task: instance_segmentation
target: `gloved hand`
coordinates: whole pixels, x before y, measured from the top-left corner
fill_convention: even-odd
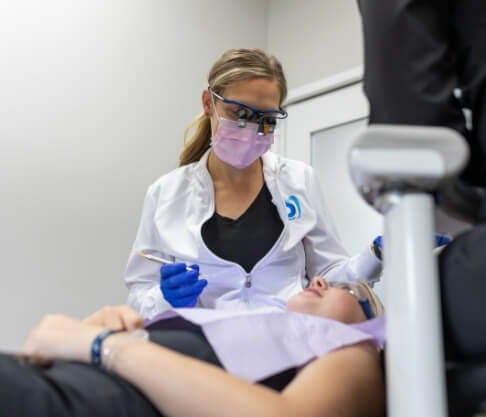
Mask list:
[[[378,259],[382,260],[383,241],[383,237],[384,236],[380,235],[375,238],[373,242],[372,247],[374,253]],[[450,237],[446,235],[435,234],[435,246],[438,247],[442,246],[450,242]]]
[[[189,266],[194,270],[190,271],[186,270],[186,264],[182,263],[175,263],[173,264],[164,264],[160,269],[161,278],[160,281],[160,288],[165,299],[169,302],[172,307],[193,307],[197,304],[197,299],[207,284],[207,280],[203,279],[198,279],[199,273],[199,264]]]
[[[451,240],[450,236],[446,235],[443,235],[435,234],[435,237],[436,247],[439,247],[448,244]]]

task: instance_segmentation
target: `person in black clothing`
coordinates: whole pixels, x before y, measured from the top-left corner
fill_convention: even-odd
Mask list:
[[[486,187],[486,2],[478,0],[358,0],[362,21],[364,40],[364,90],[370,105],[369,124],[402,124],[443,126],[455,129],[465,137],[471,150],[470,159],[458,183],[480,187]],[[485,314],[484,303],[486,299],[486,261],[484,255],[484,248],[486,244],[486,198],[476,217],[477,225],[471,230],[454,239],[440,255],[439,260],[445,347],[447,359],[456,360],[486,360],[486,334],[482,320]],[[462,108],[468,108],[471,112],[472,126],[467,126]],[[454,93],[455,88],[461,90],[460,100]]]
[[[462,175],[463,181],[476,186],[486,187],[486,2],[475,0],[358,0],[362,21],[364,40],[364,58],[365,62],[364,89],[370,104],[370,123],[429,125],[452,127],[466,137],[471,150],[470,162]],[[467,129],[462,107],[472,110],[472,130]],[[460,102],[454,95],[456,87],[462,91]]]

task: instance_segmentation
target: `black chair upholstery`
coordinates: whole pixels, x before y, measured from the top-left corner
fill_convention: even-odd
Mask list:
[[[439,191],[439,203],[441,208],[450,215],[466,222],[473,224],[478,222],[480,215],[482,204],[486,196],[486,192],[483,188],[475,187],[469,185],[456,178],[453,179],[442,184]]]
[[[446,374],[448,398],[449,417],[472,417],[486,415],[486,326],[485,321],[486,311],[486,202],[484,190],[467,186],[459,181],[454,181],[441,188],[440,204],[450,214],[474,224],[474,228],[457,237],[439,256],[439,266],[440,274],[443,330],[446,361]]]
[[[460,363],[449,363],[447,371],[447,385],[449,409],[449,417],[472,417],[483,414],[486,415],[486,361],[482,362]]]

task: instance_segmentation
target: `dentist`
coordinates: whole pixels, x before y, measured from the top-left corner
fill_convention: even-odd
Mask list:
[[[209,73],[208,86],[202,93],[202,111],[187,131],[192,133],[180,157],[180,167],[160,178],[148,188],[140,224],[127,265],[125,281],[129,290],[128,303],[145,318],[150,318],[172,307],[192,307],[196,305],[206,308],[234,310],[252,310],[265,307],[282,309],[289,298],[302,290],[308,280],[316,275],[325,276],[328,281],[352,281],[373,279],[379,272],[382,264],[367,246],[358,256],[349,257],[335,236],[315,173],[311,167],[301,162],[287,159],[270,152],[278,120],[288,116],[281,106],[287,94],[286,80],[281,65],[276,58],[259,49],[231,49],[224,53],[214,64]],[[139,250],[176,262],[161,267],[139,256]],[[208,279],[199,279],[199,271]]]

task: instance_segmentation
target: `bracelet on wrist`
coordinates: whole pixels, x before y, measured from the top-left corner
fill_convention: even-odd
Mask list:
[[[129,332],[125,332],[121,338],[114,343],[102,346],[101,351],[101,364],[102,368],[109,371],[113,369],[114,363],[117,355],[121,349],[137,341],[149,341],[149,333],[144,329],[136,329]]]
[[[123,331],[123,329],[107,329],[96,336],[92,343],[91,348],[91,362],[94,366],[101,367],[102,363],[101,353],[102,349],[101,347],[103,342],[109,335]]]

